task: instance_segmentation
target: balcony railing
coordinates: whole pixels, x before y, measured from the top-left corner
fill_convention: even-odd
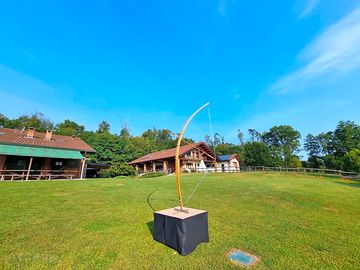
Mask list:
[[[62,170],[8,170],[0,170],[0,181],[11,180],[9,181],[20,180],[43,180],[64,179],[69,179],[71,180],[77,176],[78,172],[77,170],[68,170],[64,169]]]

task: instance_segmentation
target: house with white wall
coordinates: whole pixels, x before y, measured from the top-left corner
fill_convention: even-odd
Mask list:
[[[240,171],[240,167],[241,159],[235,154],[231,154],[233,155],[226,155],[218,156],[217,167],[217,171],[220,172],[236,172]]]

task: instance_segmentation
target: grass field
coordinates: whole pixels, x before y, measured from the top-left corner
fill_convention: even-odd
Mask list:
[[[232,248],[238,248],[255,255],[262,260],[254,269],[360,269],[360,182],[300,175],[266,174],[243,173],[239,174],[220,174],[208,175],[187,206],[208,210],[210,242],[199,246],[193,253],[185,257],[179,255],[171,249],[153,240],[151,234],[153,214],[146,201],[148,194],[158,188],[151,198],[152,205],[157,209],[170,208],[178,203],[174,176],[138,180],[130,179],[104,179],[80,181],[24,182],[0,182],[0,269],[184,269],[239,269],[224,256]],[[188,175],[182,177],[184,198],[188,195],[203,175]]]

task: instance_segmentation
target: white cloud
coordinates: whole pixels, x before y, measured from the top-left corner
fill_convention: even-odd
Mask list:
[[[299,16],[299,18],[303,18],[309,15],[318,5],[320,1],[321,0],[307,0],[302,11]]]
[[[360,67],[360,6],[344,18],[330,27],[311,43],[300,55],[303,58],[307,59],[307,64],[295,71],[281,78],[272,85],[271,89],[277,92],[284,93],[288,92],[298,87],[304,86],[310,81],[325,75],[334,75],[346,73],[359,67]]]

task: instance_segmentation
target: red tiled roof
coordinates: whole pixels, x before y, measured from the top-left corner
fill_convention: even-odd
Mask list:
[[[147,162],[155,160],[170,158],[174,157],[175,159],[176,152],[176,148],[170,148],[172,149],[168,149],[156,152],[151,153],[137,159],[128,163],[129,165],[133,164]],[[197,142],[199,143],[190,144],[183,146],[180,147],[180,156],[186,153],[195,148],[199,148],[200,147],[204,149],[209,153],[209,151],[213,157],[214,155],[210,148],[207,147],[205,143],[201,142]]]
[[[27,130],[21,131],[21,130],[5,128],[0,128],[0,144],[5,144],[18,145],[51,148],[69,149],[76,150],[84,152],[95,152],[95,150],[87,144],[81,139],[77,137],[66,136],[53,134],[51,140],[45,140],[45,133],[35,132],[33,138],[27,138]]]

